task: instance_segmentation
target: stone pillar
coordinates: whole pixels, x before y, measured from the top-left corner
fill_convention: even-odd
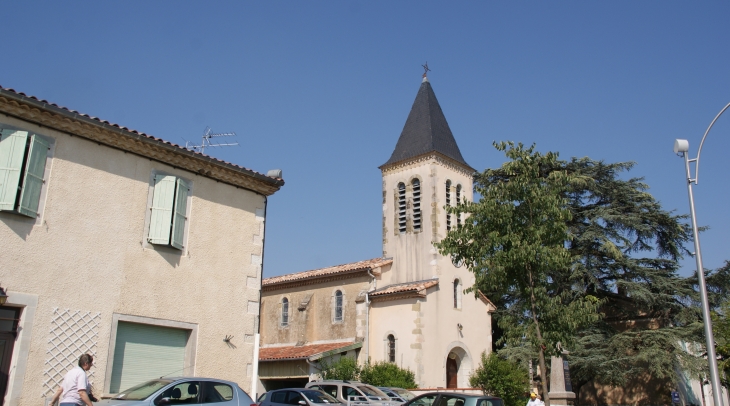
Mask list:
[[[569,382],[566,390],[566,382],[564,368],[563,357],[553,357],[551,359],[550,388],[550,392],[548,393],[551,405],[567,405],[569,400],[575,399],[576,395],[568,389],[572,389]]]

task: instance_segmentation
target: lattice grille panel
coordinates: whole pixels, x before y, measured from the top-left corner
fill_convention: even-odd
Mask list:
[[[77,365],[79,357],[85,353],[89,353],[96,359],[97,342],[99,335],[99,329],[102,313],[76,310],[53,308],[53,316],[47,349],[47,357],[45,363],[43,390],[42,397],[48,396],[56,390],[62,381],[67,371]],[[96,369],[92,367],[87,373],[89,380],[92,385]]]

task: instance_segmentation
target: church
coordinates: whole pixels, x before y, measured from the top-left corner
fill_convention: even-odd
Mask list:
[[[465,267],[440,254],[432,243],[442,240],[452,228],[458,227],[464,219],[446,212],[444,207],[458,204],[463,198],[473,201],[472,175],[475,171],[463,158],[428,79],[425,74],[401,134],[389,159],[379,167],[382,173],[382,257],[263,279],[260,311],[259,392],[278,388],[302,386],[307,382],[319,378],[321,362],[342,356],[356,357],[360,363],[386,361],[414,371],[419,388],[466,388],[470,374],[477,367],[482,352],[490,353],[492,346],[491,313],[496,309],[486,296],[462,293],[474,284],[474,276]]]

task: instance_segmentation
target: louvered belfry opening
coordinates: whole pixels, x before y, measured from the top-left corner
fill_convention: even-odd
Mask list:
[[[404,233],[406,232],[406,188],[404,183],[398,183],[398,226],[399,232]]]
[[[456,190],[456,205],[458,206],[461,202],[461,185],[457,185]],[[457,227],[461,225],[461,218],[460,214],[456,214],[456,217]]]
[[[414,231],[421,230],[421,210],[420,206],[421,198],[420,183],[419,179],[413,179],[412,183],[413,195],[413,227]]]
[[[451,187],[451,181],[447,179],[446,186],[445,192],[446,190],[445,199],[445,205],[448,207],[452,206],[451,205],[451,195],[450,191]],[[446,215],[446,227],[447,231],[451,231],[451,214],[447,212]]]

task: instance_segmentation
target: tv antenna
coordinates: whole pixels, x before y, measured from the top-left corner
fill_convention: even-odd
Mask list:
[[[211,140],[218,137],[236,137],[236,132],[218,133],[212,133],[210,127],[206,126],[206,128],[202,137],[201,145],[193,145],[190,141],[186,141],[185,148],[191,150],[195,152],[204,153],[205,148],[211,147],[236,146],[240,144],[238,142],[224,143],[219,143]]]

